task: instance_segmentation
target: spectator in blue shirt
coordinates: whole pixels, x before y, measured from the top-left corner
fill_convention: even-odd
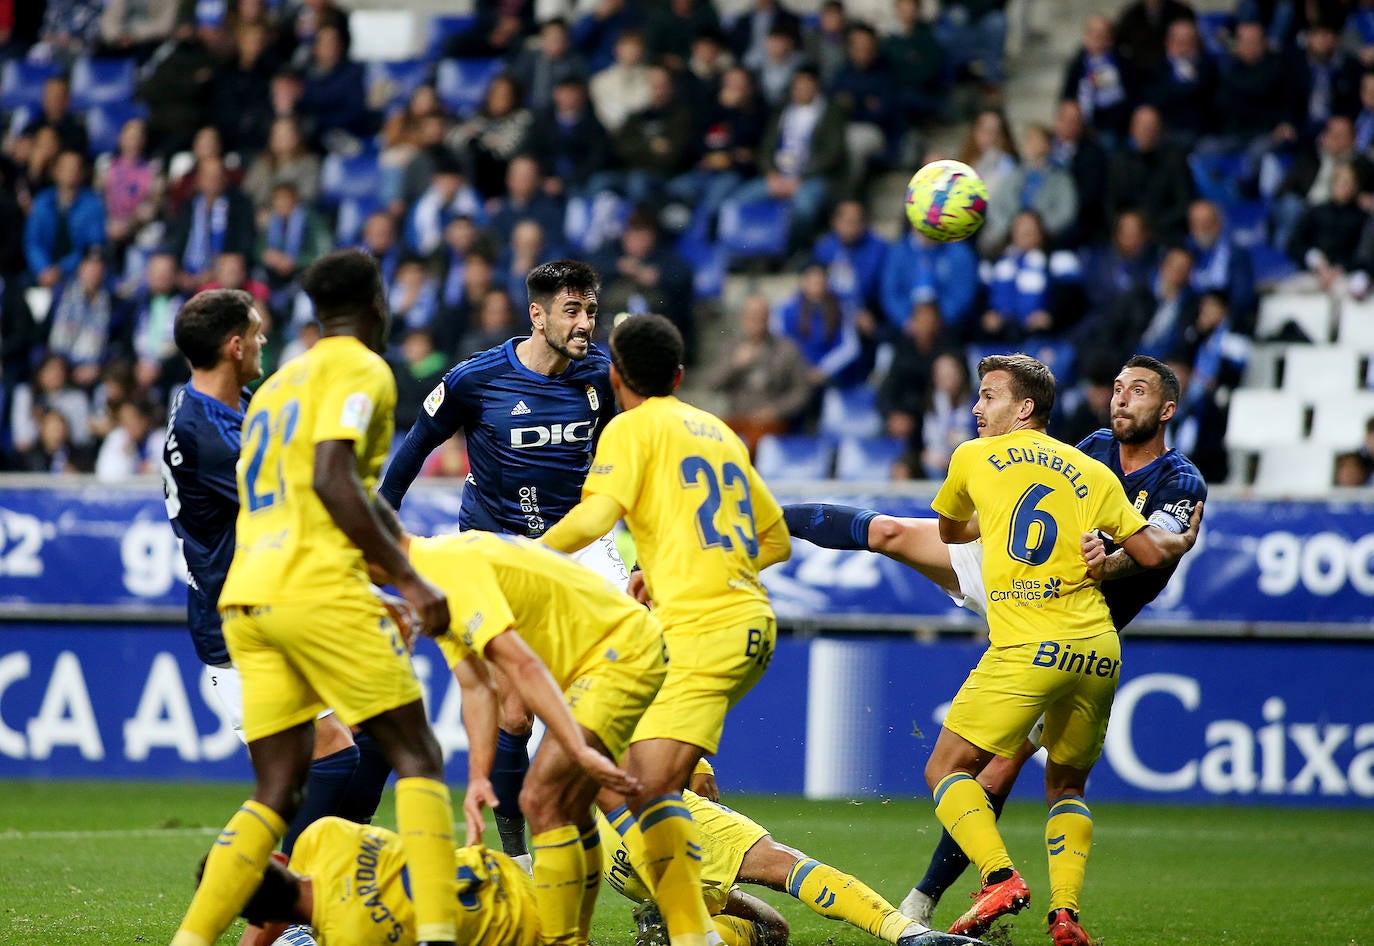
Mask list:
[[[819,391],[827,387],[843,388],[861,384],[864,379],[859,367],[862,349],[854,323],[854,311],[828,288],[824,266],[813,262],[803,270],[796,293],[777,308],[774,320],[777,334],[790,339],[798,346],[810,367],[810,379]]]
[[[1082,45],[1066,68],[1060,95],[1061,99],[1077,101],[1084,119],[1109,145],[1124,133],[1129,120],[1132,102],[1125,66],[1113,48],[1113,32],[1109,19],[1099,14],[1092,14],[1084,20]]]
[[[509,243],[516,225],[524,221],[531,220],[539,224],[545,234],[561,234],[563,230],[564,208],[562,200],[544,193],[538,163],[532,156],[520,155],[511,160],[506,175],[506,195],[495,201],[489,228],[503,244]]]
[[[436,153],[435,168],[428,187],[414,204],[406,220],[405,241],[408,248],[422,255],[429,255],[439,248],[446,228],[451,221],[460,217],[468,217],[484,223],[486,217],[479,195],[466,181],[457,159],[447,152]]]
[[[516,57],[510,68],[510,74],[525,92],[524,104],[532,109],[542,109],[551,105],[553,88],[567,78],[579,78],[585,81],[589,75],[588,66],[580,54],[571,47],[567,22],[560,18],[552,18],[541,24],[539,32],[539,46],[524,49]]]
[[[1258,297],[1252,257],[1248,249],[1240,246],[1225,233],[1225,224],[1220,208],[1210,201],[1196,200],[1188,208],[1188,236],[1185,245],[1194,261],[1191,283],[1197,293],[1222,292],[1226,293],[1231,323],[1235,329],[1248,334],[1252,329],[1258,305]]]
[[[101,367],[110,353],[111,336],[115,321],[113,298],[105,283],[106,267],[99,253],[93,250],[82,258],[74,276],[68,281],[56,297],[49,320],[47,346],[47,352],[63,356],[72,367],[72,379],[79,387],[90,387],[99,377]]]
[[[968,242],[936,243],[909,229],[905,237],[892,244],[887,253],[881,283],[882,308],[887,320],[894,326],[904,325],[917,303],[938,302],[946,325],[955,338],[965,338],[972,330],[974,307],[980,290],[976,257]]]
[[[100,197],[84,185],[84,159],[78,151],[63,151],[53,164],[53,185],[36,196],[23,233],[26,264],[40,286],[53,287],[62,279],[71,275],[88,250],[102,245],[105,238],[105,210]]]
[[[341,32],[336,26],[325,26],[315,34],[311,62],[305,73],[303,93],[299,105],[302,111],[314,118],[318,132],[322,136],[336,130],[360,137],[371,131],[366,99],[365,75],[362,66],[347,59]]]
[[[832,291],[846,303],[873,312],[881,311],[881,281],[889,244],[869,228],[863,203],[856,200],[844,200],[837,204],[831,216],[831,227],[816,243],[811,256],[826,268],[828,283]]]
[[[898,133],[895,82],[891,68],[882,56],[876,32],[864,23],[849,26],[846,41],[846,59],[830,85],[830,96],[846,113],[846,144],[848,152],[850,184],[862,187],[868,167],[874,163],[884,165],[891,154]]]
[[[1069,250],[1049,251],[1042,222],[1034,211],[1026,210],[1017,214],[1011,227],[1011,241],[999,260],[982,265],[982,277],[988,288],[988,308],[980,322],[981,335],[990,340],[1018,342],[1023,339],[1062,333],[1081,311],[1081,305],[1074,306],[1072,294],[1081,288],[1081,269],[1076,255]]]
[[[580,196],[591,176],[604,169],[608,159],[608,136],[589,104],[586,82],[578,77],[567,77],[555,85],[552,94],[552,106],[536,113],[527,140],[527,151],[538,161],[546,194],[567,199]]]
[[[1216,66],[1202,49],[1196,22],[1180,18],[1170,25],[1165,39],[1165,58],[1145,80],[1144,100],[1158,110],[1164,123],[1166,142],[1189,151],[1202,136],[1213,131],[1214,111],[1198,103],[1209,103],[1215,100],[1218,78]]]

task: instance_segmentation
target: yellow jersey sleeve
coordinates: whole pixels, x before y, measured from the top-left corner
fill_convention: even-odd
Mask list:
[[[746,469],[756,535],[764,533],[783,517],[782,508],[754,467],[750,464]]]
[[[635,423],[638,418],[634,410],[618,414],[607,426],[601,435],[593,461],[583,485],[583,496],[604,495],[613,499],[624,509],[633,509],[642,491],[647,451],[635,448],[641,438],[637,434]]]
[[[1119,479],[1104,467],[1092,469],[1098,484],[1099,506],[1094,516],[1096,527],[1107,533],[1118,544],[1148,525],[1145,519],[1131,504]]]
[[[318,390],[319,402],[310,436],[312,444],[334,440],[353,441],[361,450],[367,443],[374,419],[394,413],[396,394],[394,379],[384,361],[378,357],[372,359],[340,359],[330,365],[330,383],[321,385]]]
[[[974,504],[968,488],[969,472],[969,463],[974,459],[974,452],[967,446],[978,441],[970,441],[959,446],[953,453],[945,480],[931,504],[932,510],[948,519],[965,522],[972,518],[974,511]]]

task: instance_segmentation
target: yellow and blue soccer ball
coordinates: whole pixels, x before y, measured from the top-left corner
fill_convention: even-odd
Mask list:
[[[913,175],[906,190],[905,203],[906,214],[913,227],[924,236],[940,242],[953,242],[963,240],[974,234],[983,224],[988,204],[988,193],[985,183],[972,167],[954,160],[939,160],[926,165]]]

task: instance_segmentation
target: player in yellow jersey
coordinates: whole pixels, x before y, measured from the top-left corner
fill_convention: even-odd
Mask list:
[[[382,827],[358,824],[331,816],[317,820],[304,830],[287,864],[272,860],[258,888],[241,912],[253,925],[240,946],[268,946],[291,923],[313,926],[319,946],[412,946],[416,943],[414,906],[411,896],[411,873],[400,836]],[[477,846],[467,846],[455,850],[458,940],[468,946],[534,946],[538,927],[530,878],[509,856]]]
[[[630,847],[645,863],[635,865],[662,910],[673,946],[702,946],[715,935],[700,887],[700,842],[680,794],[700,756],[717,751],[726,712],[754,685],[769,664],[776,637],[776,622],[758,571],[789,556],[790,542],[779,506],[750,463],[744,443],[717,418],[673,397],[682,375],[683,342],[676,328],[662,315],[627,317],[610,333],[611,382],[622,411],[603,431],[579,502],[541,541],[564,553],[581,549],[624,518],[632,533],[671,660],[663,687],[635,730],[627,766],[645,789],[625,799],[636,820]]]
[[[976,777],[994,756],[1014,758],[1039,716],[1044,715],[1043,745],[1047,750],[1046,795],[1050,810],[1046,833],[1051,892],[1049,922],[1056,946],[1090,946],[1076,913],[1092,836],[1092,819],[1084,800],[1087,776],[1101,752],[1121,663],[1120,643],[1106,603],[1083,555],[1092,533],[1101,529],[1144,567],[1156,567],[1190,539],[1148,525],[1126,498],[1121,482],[1104,464],[1045,434],[1056,388],[1051,370],[1027,355],[986,356],[979,362],[980,394],[973,409],[980,437],[955,449],[946,480],[932,503],[944,543],[966,543],[981,538],[990,645],[953,700],[925,771],[940,821],[979,869],[984,885],[971,909],[952,926],[951,932],[980,934],[999,916],[1025,908],[1031,897],[997,830],[994,811]]]
[[[788,940],[789,928],[783,916],[765,902],[738,889],[737,884],[756,884],[789,894],[821,916],[843,921],[897,946],[959,946],[981,942],[964,936],[934,931],[912,920],[858,879],[776,841],[767,829],[720,803],[711,765],[702,759],[683,798],[702,838],[702,888],[716,931],[727,946],[780,946]],[[603,871],[607,884],[641,906],[634,911],[641,928],[636,946],[645,946],[662,937],[654,935],[657,918],[650,895],[631,864],[632,858],[621,836],[631,825],[630,814],[623,807],[598,816],[597,827],[602,837]]]
[[[667,674],[662,633],[653,615],[609,581],[575,561],[526,539],[474,531],[431,538],[400,537],[414,567],[449,593],[455,631],[437,641],[463,690],[464,720],[470,739],[468,792],[464,805],[470,843],[481,837],[481,804],[496,804],[489,777],[496,745],[497,704],[486,662],[494,665],[555,738],[543,741],[520,792],[520,805],[532,830],[533,870],[543,944],[586,944],[601,875],[592,805],[603,784],[619,793],[638,791],[638,783],[625,777],[611,760],[624,756],[631,734]]]
[[[420,689],[394,622],[370,589],[367,562],[386,570],[431,635],[447,631],[449,615],[445,597],[417,575],[378,517],[373,489],[392,436],[395,389],[390,369],[380,356],[388,324],[380,272],[373,258],[355,250],[330,254],[309,267],[302,280],[324,335],[310,352],[288,363],[262,386],[247,410],[238,475],[239,504],[235,554],[219,602],[229,654],[243,677],[244,731],[257,779],[256,791],[224,828],[207,858],[204,878],[173,940],[174,946],[209,946],[228,927],[259,882],[270,855],[298,804],[310,760],[315,715],[329,706],[346,725],[360,725],[380,744],[397,773],[396,812],[414,894],[417,938],[426,943],[453,943],[457,922],[450,799],[442,778],[442,755],[426,719]]]

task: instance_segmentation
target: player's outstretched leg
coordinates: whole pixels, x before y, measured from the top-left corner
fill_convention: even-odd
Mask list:
[[[395,791],[396,820],[410,876],[415,912],[417,943],[453,943],[457,934],[458,905],[451,796],[442,779],[442,756],[424,712],[423,703],[417,700],[368,719],[362,726],[381,745],[398,776]]]
[[[357,768],[359,752],[348,729],[332,713],[316,720],[313,755],[301,805],[282,840],[282,851],[289,857],[298,836],[310,824],[324,816],[339,814],[340,804]]]
[[[951,926],[950,932],[975,936],[985,932],[998,916],[1018,912],[1030,903],[1029,888],[1013,866],[996,826],[996,818],[983,787],[967,772],[956,771],[940,779],[934,788],[937,815],[948,832],[979,868],[984,887],[974,895],[974,905]]]
[[[259,886],[271,853],[287,829],[287,820],[297,811],[313,745],[313,720],[249,743],[249,750],[258,782],[253,798],[246,801],[221,832],[207,857],[200,885],[172,941],[172,946],[210,946],[228,928]]]

